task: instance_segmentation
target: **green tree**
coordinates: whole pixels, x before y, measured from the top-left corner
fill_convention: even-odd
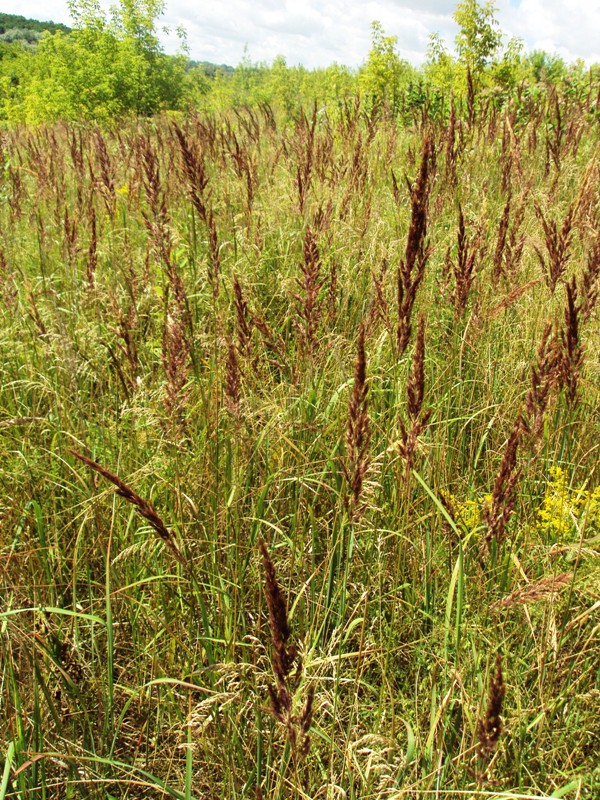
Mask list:
[[[163,6],[153,0],[122,0],[109,19],[96,0],[71,0],[70,7],[74,28],[69,34],[43,35],[35,53],[23,53],[12,65],[11,83],[3,82],[5,117],[34,122],[61,118],[107,121],[126,114],[150,115],[165,108],[177,108],[182,103],[185,85],[185,58],[168,57],[162,52],[156,33],[155,22]]]
[[[471,73],[477,74],[483,72],[498,53],[502,43],[502,34],[495,16],[496,9],[492,0],[488,0],[483,4],[475,0],[463,0],[457,6],[453,14],[454,19],[460,29],[455,38],[455,42],[459,58]]]
[[[373,104],[386,104],[395,110],[398,105],[401,89],[414,75],[414,71],[407,61],[401,59],[396,49],[397,41],[397,36],[386,36],[380,22],[374,21],[371,26],[372,34],[372,44],[367,61],[360,71],[359,76],[359,85],[364,95],[370,99]]]
[[[444,42],[438,33],[434,33],[429,36],[424,72],[427,83],[434,89],[445,93],[452,91],[455,87],[457,67],[456,61],[449,52]]]

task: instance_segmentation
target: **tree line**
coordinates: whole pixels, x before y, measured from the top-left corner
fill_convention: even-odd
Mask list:
[[[164,10],[164,0],[121,0],[106,13],[96,0],[70,0],[71,27],[22,19],[24,35],[0,37],[0,120],[7,124],[65,120],[87,120],[106,123],[131,115],[149,116],[165,111],[175,112],[195,108],[208,110],[268,104],[291,115],[299,106],[314,103],[331,111],[359,97],[368,112],[380,110],[396,115],[426,108],[430,114],[447,114],[451,104],[467,110],[482,100],[501,106],[511,98],[527,96],[560,85],[583,92],[599,66],[588,69],[583,62],[568,65],[561,57],[541,51],[526,53],[519,39],[506,41],[496,19],[493,1],[462,0],[453,13],[459,28],[452,51],[437,33],[431,34],[425,64],[417,68],[401,57],[396,36],[387,35],[379,21],[372,24],[371,49],[359,70],[335,63],[326,68],[310,70],[300,66],[289,66],[281,55],[269,63],[254,63],[246,55],[236,68],[189,60],[184,31],[180,31],[182,45],[180,55],[166,55],[158,39],[157,23]]]

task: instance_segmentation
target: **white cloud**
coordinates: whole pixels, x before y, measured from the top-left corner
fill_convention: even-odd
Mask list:
[[[522,0],[517,6],[503,2],[500,17],[503,29],[524,40],[529,50],[542,49],[551,52],[557,52],[569,62],[581,57],[589,63],[600,63],[600,2],[596,0]]]
[[[400,54],[416,64],[424,59],[429,33],[438,32],[451,45],[456,31],[451,15],[456,3],[445,0],[214,0],[210,3],[200,4],[191,0],[167,0],[166,12],[159,24],[171,27],[171,34],[162,36],[166,49],[173,53],[179,44],[173,30],[180,24],[187,30],[191,56],[197,59],[236,65],[242,59],[246,43],[252,61],[271,61],[278,54],[284,55],[289,64],[301,63],[309,67],[326,66],[334,61],[357,67],[367,56],[370,45],[370,23],[379,19],[387,35],[397,35]],[[600,62],[600,0],[497,0],[498,16],[503,32],[522,38],[528,50],[537,48],[560,53],[568,62],[580,57],[589,62]],[[3,0],[3,11],[41,19],[70,22],[66,0]],[[111,0],[100,0],[103,6],[108,7]]]

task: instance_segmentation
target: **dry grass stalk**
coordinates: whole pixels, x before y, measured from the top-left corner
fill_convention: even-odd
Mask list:
[[[349,407],[346,437],[346,460],[343,466],[344,472],[351,490],[351,495],[347,500],[357,515],[360,511],[359,503],[363,487],[364,478],[369,466],[369,454],[370,432],[367,408],[368,385],[366,379],[366,361],[364,345],[365,327],[362,322],[359,331],[357,346],[357,352],[354,369],[354,385]]]
[[[469,296],[476,274],[477,263],[482,247],[482,233],[481,228],[477,229],[472,237],[467,237],[464,217],[461,205],[459,204],[459,214],[457,238],[457,256],[456,261],[452,260],[448,251],[444,267],[446,275],[452,274],[454,281],[451,293],[451,297],[454,308],[454,319],[460,319],[465,312]]]
[[[425,335],[425,323],[424,318],[421,314],[419,321],[415,351],[414,351],[411,370],[407,384],[407,414],[409,421],[409,428],[400,417],[400,433],[399,452],[405,463],[405,476],[408,476],[412,467],[419,437],[427,427],[432,412],[430,408],[423,412],[424,388]]]
[[[91,232],[86,261],[86,276],[90,289],[93,289],[95,285],[95,275],[97,267],[97,229],[96,214],[94,206],[90,204],[89,219]]]
[[[15,308],[18,295],[18,285],[15,279],[15,272],[10,268],[3,248],[0,245],[0,291],[5,307],[14,313]]]
[[[454,186],[456,182],[456,166],[458,150],[456,140],[456,133],[457,121],[455,101],[452,95],[450,103],[450,113],[445,138],[445,175],[451,186]]]
[[[513,147],[509,150],[506,144],[511,141],[508,132],[508,125],[505,123],[505,138],[503,139],[502,160],[503,162],[501,180],[501,192],[504,194],[508,193],[507,199],[510,199],[511,193],[511,185],[513,165]]]
[[[209,180],[205,165],[203,153],[189,144],[185,135],[179,126],[174,123],[173,128],[180,147],[184,173],[187,180],[187,186],[191,201],[201,220],[206,224],[208,217],[208,208],[207,203],[209,194],[207,190]]]
[[[33,321],[38,335],[43,336],[47,335],[47,330],[38,308],[36,298],[33,291],[29,290],[27,297],[29,302],[29,315]]]
[[[531,288],[539,283],[543,279],[539,278],[536,278],[519,287],[517,287],[510,292],[499,304],[491,309],[488,313],[489,319],[493,319],[497,315],[511,306],[524,294]]]
[[[186,326],[186,306],[183,298],[175,292],[167,291],[163,329],[162,346],[162,360],[165,373],[167,379],[165,387],[165,408],[168,419],[172,419],[179,425],[183,425],[183,418],[182,409],[187,397],[186,385],[187,381],[190,350]]]
[[[258,182],[256,161],[252,157],[246,144],[240,141],[232,131],[231,139],[227,139],[227,147],[233,163],[236,175],[239,179],[244,181],[246,189],[246,211],[249,217],[251,215],[255,192]],[[252,140],[258,141],[259,134],[255,129],[255,124],[258,128],[258,123],[250,109],[245,110],[250,116],[250,120],[253,120],[252,124],[236,110],[236,115]]]
[[[552,334],[552,325],[548,322],[544,329],[537,354],[537,363],[531,367],[531,385],[525,400],[525,411],[521,418],[523,429],[533,444],[539,446],[543,429],[545,415],[553,386],[555,385],[558,377],[557,371],[558,367],[557,360],[556,341]]]
[[[321,276],[321,260],[315,234],[311,228],[307,225],[303,245],[303,261],[300,265],[302,279],[296,279],[296,283],[302,293],[292,295],[296,301],[299,320],[296,324],[301,336],[302,350],[309,355],[313,353],[317,342],[317,334],[322,313],[322,302],[319,297],[322,288],[325,283],[325,278]]]
[[[580,313],[582,322],[587,322],[590,318],[596,305],[600,289],[600,234],[597,234],[588,257],[586,266],[580,282],[579,292],[581,299]]]
[[[144,137],[139,143],[144,174],[144,186],[150,214],[144,211],[143,216],[155,249],[163,263],[168,281],[165,297],[165,317],[163,326],[162,349],[162,360],[167,380],[165,406],[168,418],[173,416],[177,424],[181,425],[183,421],[181,410],[186,397],[185,387],[188,373],[188,361],[191,350],[189,331],[191,320],[185,287],[172,255],[172,240],[169,224],[170,219],[166,204],[165,193],[162,189],[158,157],[148,137]]]
[[[502,730],[502,720],[501,716],[503,703],[505,695],[505,686],[502,671],[501,655],[497,652],[495,662],[495,670],[489,686],[488,699],[485,717],[477,719],[477,735],[479,744],[478,753],[484,761],[489,762],[497,746]]]
[[[63,221],[63,229],[64,233],[63,248],[67,263],[72,269],[76,268],[78,251],[77,241],[78,237],[78,221],[75,215],[69,215],[68,207],[65,203]]]
[[[217,298],[219,290],[220,258],[220,250],[214,213],[210,199],[209,180],[205,164],[203,153],[198,154],[197,148],[193,148],[178,125],[174,123],[173,128],[178,141],[183,165],[183,169],[187,182],[188,192],[193,205],[201,220],[206,226],[208,234],[209,251],[210,255],[208,273],[209,280],[213,291],[213,298]]]
[[[142,213],[146,226],[154,247],[162,262],[168,274],[171,272],[172,266],[171,252],[172,248],[171,234],[169,228],[169,216],[166,203],[165,194],[162,189],[161,183],[159,159],[148,137],[144,137],[139,142],[143,171],[143,179],[146,198],[151,213],[144,211]]]
[[[113,218],[116,210],[116,196],[114,176],[114,166],[109,155],[105,140],[99,128],[96,128],[93,135],[95,147],[96,157],[100,170],[100,178],[97,182],[92,174],[92,182],[96,184],[99,188],[108,216]]]
[[[367,411],[367,397],[369,390],[367,383],[367,364],[365,356],[365,325],[361,323],[358,335],[356,358],[354,365],[354,384],[348,412],[348,426],[346,432],[346,460],[344,464],[344,471],[352,493],[346,503],[351,503],[355,513],[359,513],[359,503],[365,475],[369,466],[369,445],[371,436],[369,428],[369,417]]]
[[[580,314],[583,306],[577,302],[578,296],[575,278],[573,277],[566,287],[566,297],[567,301],[564,310],[564,318],[565,324],[559,335],[560,347],[558,357],[558,379],[560,388],[565,390],[568,407],[572,409],[576,406],[579,383],[583,366],[584,348],[580,340]]]
[[[298,200],[298,210],[300,214],[304,214],[306,199],[310,187],[314,156],[315,135],[317,120],[317,105],[315,101],[310,123],[302,110],[298,120],[296,131],[297,139],[296,149],[299,162],[296,171],[296,185]]]
[[[402,355],[408,346],[412,330],[411,317],[417,291],[424,275],[425,267],[431,251],[426,244],[428,207],[435,157],[433,141],[430,135],[426,135],[424,140],[421,163],[417,179],[411,190],[411,219],[408,232],[405,256],[400,265],[397,276],[397,299],[398,321],[396,339],[398,354]]]
[[[117,340],[116,344],[118,349],[125,360],[127,368],[126,377],[128,388],[134,391],[137,387],[137,380],[139,369],[139,357],[136,336],[138,324],[138,316],[134,299],[129,303],[125,312],[112,291],[109,294],[114,315],[117,321],[116,332]],[[124,377],[122,369],[119,374]]]
[[[276,684],[268,684],[272,715],[285,727],[295,766],[297,766],[308,754],[310,743],[309,731],[312,723],[314,694],[314,686],[310,685],[301,713],[294,713],[295,697],[300,685],[302,674],[302,661],[294,644],[288,644],[291,636],[287,613],[287,606],[277,579],[274,565],[265,542],[261,538],[259,542],[265,576],[265,591],[269,615],[269,623],[272,645],[272,663]]]
[[[558,95],[556,89],[552,86],[550,92],[550,100],[554,113],[554,118],[547,121],[546,126],[546,145],[547,161],[551,157],[555,167],[557,174],[561,171],[561,156],[565,131],[564,122]]]
[[[564,326],[555,338],[558,383],[561,390],[565,390],[568,407],[573,410],[577,402],[578,389],[584,362],[584,346],[580,339],[580,326],[589,320],[597,302],[600,274],[600,239],[597,239],[593,246],[578,289],[575,276],[566,284],[566,302],[563,314],[564,318]]]
[[[536,582],[531,583],[524,587],[516,590],[509,595],[494,603],[489,607],[493,610],[497,610],[501,608],[510,608],[519,605],[524,605],[553,599],[558,594],[569,585],[573,577],[573,573],[567,572],[558,575],[542,579]]]
[[[278,332],[274,331],[267,321],[262,316],[257,313],[252,313],[252,322],[254,326],[260,333],[265,347],[272,355],[268,357],[268,363],[281,370],[285,369],[286,363],[286,346],[284,341]]]
[[[335,322],[338,308],[338,273],[339,269],[336,259],[332,258],[330,265],[328,282],[327,299],[328,319],[331,325]]]
[[[507,198],[499,225],[498,230],[496,246],[493,258],[493,266],[492,277],[494,282],[497,283],[501,277],[505,277],[505,272],[503,260],[506,244],[509,225],[511,204],[512,200],[512,192],[509,190]]]
[[[237,344],[239,352],[242,356],[249,356],[252,348],[252,333],[253,323],[248,304],[244,297],[242,288],[236,275],[234,275],[233,280],[234,298],[234,302],[236,314],[236,324]]]
[[[174,537],[156,511],[152,503],[144,499],[135,493],[132,488],[117,476],[86,456],[70,448],[69,453],[87,465],[117,487],[116,493],[134,506],[138,512],[150,525],[169,549],[171,553],[178,562],[185,566],[188,565],[176,543]]]
[[[385,278],[388,270],[388,264],[387,259],[383,259],[379,274],[372,272],[372,281],[375,293],[369,312],[367,327],[370,330],[374,322],[378,319],[383,323],[391,338],[393,335],[393,325],[388,303],[385,296],[384,285]]]
[[[516,210],[505,247],[504,257],[505,273],[509,278],[516,275],[520,266],[526,240],[525,236],[522,232],[522,227],[525,216],[525,212],[527,192],[525,192]]]
[[[477,115],[475,87],[472,73],[469,67],[467,69],[467,113],[468,125],[470,130],[474,127]]]
[[[228,350],[226,366],[225,385],[225,403],[227,408],[234,418],[239,421],[240,415],[240,399],[241,395],[240,386],[241,382],[240,377],[240,371],[237,357],[236,348],[232,341],[228,341]]]
[[[487,530],[482,542],[482,554],[488,552],[492,541],[496,541],[498,545],[502,544],[506,537],[506,527],[512,515],[516,501],[516,488],[520,473],[517,463],[517,453],[522,437],[522,427],[521,416],[516,421],[505,447],[501,463],[495,481],[491,499],[484,512]]]
[[[540,220],[544,231],[547,261],[538,247],[534,248],[539,261],[543,269],[546,281],[551,292],[554,293],[558,283],[563,277],[570,255],[569,251],[572,243],[573,228],[577,203],[573,202],[570,207],[559,230],[556,220],[547,220],[539,204],[534,204],[536,214]]]

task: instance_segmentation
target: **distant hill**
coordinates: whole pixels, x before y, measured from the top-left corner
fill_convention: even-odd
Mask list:
[[[60,31],[67,33],[72,29],[61,23],[55,23],[51,21],[42,21],[31,19],[18,15],[4,13],[0,13],[0,41],[12,42],[13,41],[23,41],[29,44],[33,44],[40,38],[42,33],[46,31],[53,33]]]
[[[50,21],[43,21],[27,18],[23,16],[4,13],[0,13],[0,42],[12,42],[21,41],[27,46],[34,46],[44,32],[55,33],[59,31],[67,33],[73,30],[67,25]],[[215,77],[216,73],[231,74],[235,71],[233,66],[222,64],[214,64],[210,62],[190,60],[187,68],[199,68],[208,77]]]
[[[234,73],[235,68],[229,65],[223,64],[218,65],[211,62],[204,61],[188,60],[188,69],[193,68],[198,68],[208,77],[214,77],[218,73],[226,74],[230,75]]]

